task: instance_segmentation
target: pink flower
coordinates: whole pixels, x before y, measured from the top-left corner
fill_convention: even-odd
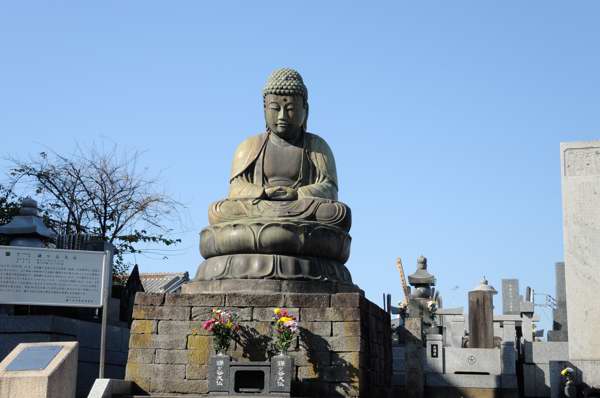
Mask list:
[[[296,332],[297,328],[297,323],[295,320],[291,320],[284,323],[284,325],[285,327],[289,328],[292,332]]]
[[[213,327],[216,322],[216,320],[214,319],[210,319],[206,321],[202,325],[204,329],[208,331],[212,331]]]

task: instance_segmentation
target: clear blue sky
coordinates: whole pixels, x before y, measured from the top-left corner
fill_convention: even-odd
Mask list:
[[[394,258],[401,256],[410,273],[419,255],[426,254],[448,306],[463,305],[466,294],[485,274],[499,290],[501,278],[517,277],[540,292],[554,293],[553,263],[562,259],[562,231],[558,142],[600,138],[600,30],[598,1],[468,1],[390,2],[309,1],[297,2],[201,1],[157,2],[141,1],[55,2],[5,2],[0,9],[0,126],[3,155],[24,156],[48,147],[60,152],[71,152],[76,142],[116,142],[123,150],[144,150],[143,163],[163,177],[164,187],[187,206],[184,226],[176,226],[184,242],[167,261],[138,257],[142,271],[194,271],[201,260],[198,250],[198,233],[207,223],[207,205],[226,195],[230,162],[237,143],[263,129],[261,89],[269,72],[284,65],[299,69],[309,89],[310,112],[309,129],[327,139],[336,155],[340,184],[340,199],[351,206],[354,216],[352,254],[348,264],[355,280],[378,305],[383,292],[393,292],[395,302],[402,297]]]

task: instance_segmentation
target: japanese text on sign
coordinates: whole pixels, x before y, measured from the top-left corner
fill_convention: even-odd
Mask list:
[[[105,258],[104,252],[47,249],[19,247],[0,246],[0,304],[54,305],[59,306],[90,307],[101,307],[103,284],[106,275]]]

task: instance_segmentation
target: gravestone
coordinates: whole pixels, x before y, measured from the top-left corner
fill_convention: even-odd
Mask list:
[[[493,316],[493,295],[497,293],[495,289],[489,285],[487,280],[484,278],[479,286],[473,290],[469,292],[468,296],[469,302],[469,348],[494,348]]]
[[[548,332],[548,341],[552,341],[556,342],[561,341],[568,341],[568,327],[567,304],[565,278],[565,266],[564,262],[557,262],[555,265],[555,291],[556,307],[553,311],[553,330]]]
[[[600,362],[600,344],[598,344],[598,330],[600,330],[600,305],[598,305],[598,286],[600,286],[600,140],[591,142],[581,142],[561,143],[561,165],[564,251],[569,339],[569,358],[577,367],[588,369],[583,374],[582,380],[591,385],[600,385],[600,372],[597,372]],[[589,371],[594,365],[597,371]]]
[[[520,315],[520,302],[521,300],[519,294],[519,279],[502,279],[502,293],[503,315]]]
[[[77,376],[78,342],[54,342],[52,343],[21,343],[0,363],[0,398],[14,398],[18,397],[37,398],[75,398]]]
[[[457,308],[439,308],[436,314],[443,328],[444,342],[444,346],[454,347],[458,348],[462,347],[464,336],[465,338],[465,319],[463,307]]]
[[[444,373],[444,357],[443,336],[440,334],[426,334],[425,358],[424,367],[425,372],[430,373]]]
[[[600,306],[593,304],[598,302],[597,290],[600,283],[600,142],[561,143],[562,190],[563,198],[563,219],[566,285],[568,300],[567,305],[569,316],[568,320],[570,333],[569,346],[571,359],[590,360],[600,360],[600,345],[596,344],[597,340],[597,332],[600,328]]]

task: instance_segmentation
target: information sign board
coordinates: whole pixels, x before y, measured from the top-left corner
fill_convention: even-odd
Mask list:
[[[107,273],[110,266],[105,252],[51,249],[9,246],[0,246],[0,304],[14,304],[83,307],[102,307],[104,286],[107,281]]]

